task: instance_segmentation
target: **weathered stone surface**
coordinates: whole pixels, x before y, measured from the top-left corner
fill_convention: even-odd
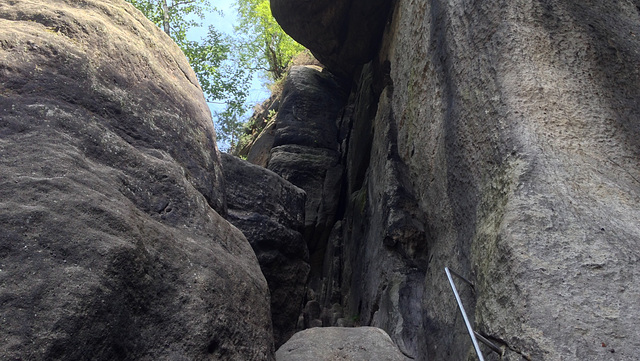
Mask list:
[[[294,66],[287,75],[283,90],[281,104],[276,117],[276,125],[274,147],[282,145],[299,145],[314,148],[319,148],[337,150],[338,145],[337,120],[346,96],[333,75],[320,67],[308,65],[309,66]]]
[[[198,84],[183,55],[170,39],[127,3],[114,0],[72,2],[51,0],[43,1],[4,1],[0,3],[0,242],[0,360],[110,360],[117,359],[170,360],[223,359],[261,360],[273,358],[268,287],[250,246],[242,234],[216,213],[225,211],[220,162],[210,115]]]
[[[639,10],[637,2],[517,1],[477,1],[473,2],[398,0],[372,63],[365,66],[345,113],[346,137],[341,156],[347,183],[340,234],[328,247],[331,261],[321,277],[338,277],[344,315],[357,314],[361,323],[383,327],[407,354],[418,360],[460,360],[468,358],[472,348],[442,269],[447,265],[476,282],[476,293],[463,289],[463,299],[477,328],[506,348],[506,360],[632,360],[640,346],[640,314],[635,306],[640,296],[639,270],[640,148],[640,66]],[[327,31],[324,24],[341,24],[346,3],[275,1],[274,8],[319,7],[319,19],[303,25],[299,20],[279,18],[290,32],[333,38],[334,46],[327,48],[308,42],[317,58],[331,57],[345,36]]]
[[[266,168],[270,157],[270,151],[273,146],[275,126],[275,119],[273,119],[267,123],[267,124],[255,140],[251,145],[250,150],[247,155],[247,159],[250,163],[258,165]]]
[[[335,170],[336,175],[328,174],[332,169],[339,166],[339,153],[333,150],[293,145],[284,145],[272,149],[269,164],[269,168],[294,184],[298,184],[308,190],[306,206],[308,213],[305,212],[305,226],[310,228],[325,227],[331,223],[326,218],[333,215],[322,211],[329,206],[334,213],[336,204],[325,205],[325,181],[328,175],[331,187],[335,182],[335,178],[340,179],[340,172]],[[334,188],[326,190],[329,195],[333,195]]]
[[[384,331],[378,328],[368,327],[348,328],[326,327],[308,329],[295,334],[288,342],[278,349],[276,356],[276,361],[336,361],[340,360],[361,361],[406,361],[410,360],[399,351],[390,338]]]
[[[398,124],[398,152],[412,175],[412,183],[430,229],[430,252],[433,257],[426,274],[424,305],[427,324],[427,353],[431,359],[462,359],[469,344],[441,270],[446,264],[476,281],[477,300],[469,294],[466,301],[479,330],[505,343],[508,349],[506,359],[596,360],[629,359],[640,346],[640,312],[632,311],[640,294],[638,260],[640,185],[637,175],[640,169],[640,105],[635,100],[639,95],[640,39],[630,35],[639,24],[638,9],[629,3],[568,2],[552,1],[477,2],[464,7],[448,2],[401,1],[397,6],[386,55],[391,64],[391,77],[394,87],[390,99],[377,113]]]
[[[379,39],[386,23],[392,1],[386,0],[328,0],[306,1],[271,0],[272,13],[284,30],[296,40],[310,49],[318,60],[336,74],[349,76],[356,67],[367,62],[374,57],[379,43]]]
[[[320,274],[328,236],[335,222],[341,186],[343,169],[340,164],[339,135],[336,123],[345,100],[344,92],[330,73],[316,66],[294,66],[290,71],[285,82],[280,107],[276,117],[273,146],[267,167],[307,192],[305,208],[305,226],[304,237],[310,251],[311,273]]]
[[[251,126],[246,129],[246,139],[241,139],[239,143],[233,150],[232,154],[244,158],[251,163],[266,167],[269,159],[269,152],[273,145],[274,137],[275,119],[275,115],[279,109],[281,98],[279,92],[272,95],[262,103],[256,106],[253,113],[248,122]]]
[[[423,315],[421,300],[426,292],[424,280],[430,256],[428,246],[430,239],[428,226],[425,222],[425,214],[418,203],[406,163],[399,157],[395,122],[384,110],[388,105],[389,99],[386,92],[380,96],[377,113],[374,119],[354,118],[355,123],[366,122],[374,130],[366,142],[370,148],[365,153],[370,155],[365,175],[358,181],[358,172],[350,172],[347,183],[351,185],[348,203],[337,247],[342,250],[342,255],[327,255],[326,259],[341,259],[339,263],[334,261],[327,275],[334,279],[325,283],[339,283],[343,296],[342,302],[345,307],[345,316],[356,315],[362,325],[373,325],[385,329],[403,352],[412,357],[420,359],[419,350],[427,328]],[[354,150],[362,141],[354,141],[347,155],[356,159],[361,156]],[[356,102],[354,114],[367,114],[360,107],[369,107],[369,104]],[[357,133],[356,137],[367,138],[366,134]],[[335,281],[335,275],[341,275],[340,281]]]
[[[274,146],[276,122],[276,115],[280,108],[282,102],[284,86],[284,82],[272,89],[272,93],[269,99],[254,108],[254,112],[248,122],[251,125],[248,130],[250,133],[246,144],[241,144],[239,148],[233,150],[232,154],[243,157],[248,161],[263,167],[267,167],[270,155],[270,150]],[[303,51],[294,57],[291,61],[291,68],[299,69],[300,66],[314,66],[310,69],[318,70],[322,68],[322,64],[307,51]],[[325,79],[325,83],[332,89],[336,87],[334,78],[326,72],[322,73],[319,77]],[[329,105],[329,109],[324,109],[319,106],[304,115],[307,117],[316,113],[323,114],[328,110],[334,109],[336,105]],[[335,113],[330,115],[335,118]],[[287,77],[290,71],[287,71]]]
[[[255,252],[268,284],[271,295],[271,309],[274,332],[274,339],[276,348],[288,340],[295,331],[305,295],[307,278],[309,271],[307,246],[302,237],[304,221],[305,192],[267,169],[254,165],[228,154],[222,154],[223,168],[226,184],[228,211],[227,219],[242,231],[249,241]]]

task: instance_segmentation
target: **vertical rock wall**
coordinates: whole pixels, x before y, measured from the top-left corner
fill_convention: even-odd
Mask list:
[[[336,220],[343,168],[340,163],[339,136],[336,121],[339,117],[344,101],[344,94],[334,77],[316,66],[297,66],[292,68],[288,75],[284,86],[280,108],[276,116],[273,140],[273,147],[270,152],[267,168],[306,191],[304,236],[307,241],[310,257],[312,279],[320,280],[322,272],[322,262],[326,246],[326,240]]]
[[[309,253],[302,235],[304,224],[305,192],[267,169],[249,163],[231,155],[222,153],[221,157],[226,185],[226,196],[228,208],[227,219],[242,231],[247,238],[256,254],[262,271],[268,284],[271,297],[271,311],[274,334],[274,343],[276,348],[290,338],[297,329],[299,316],[306,296],[306,287],[309,270]]]
[[[450,310],[452,302],[442,276],[442,266],[449,265],[474,279],[478,298],[467,298],[479,330],[507,344],[510,359],[519,359],[518,354],[535,359],[608,359],[613,351],[622,359],[631,359],[638,335],[635,326],[640,314],[629,311],[640,290],[636,287],[639,231],[637,222],[640,184],[638,180],[640,145],[637,98],[639,94],[638,72],[640,43],[634,33],[640,21],[637,8],[630,3],[564,2],[404,2],[398,2],[387,42],[381,52],[390,62],[393,94],[387,110],[398,123],[398,151],[413,174],[412,181],[432,235],[429,249],[433,256],[426,277],[423,303],[428,324],[427,354],[440,359],[444,349],[460,350],[462,335],[450,338],[452,326],[461,322]]]
[[[345,168],[339,220],[322,262],[324,282],[337,292],[320,306],[330,308],[335,300],[356,323],[383,327],[406,354],[418,360],[461,360],[472,356],[472,347],[443,271],[447,265],[475,282],[475,292],[460,284],[466,308],[477,329],[504,348],[507,360],[632,360],[640,339],[637,327],[640,315],[635,306],[640,295],[638,259],[640,192],[639,54],[640,50],[638,4],[628,1],[602,3],[591,1],[492,1],[396,0],[388,18],[379,22],[378,53],[365,58],[370,62],[355,71],[349,99],[339,125],[342,136],[341,163]],[[282,5],[274,8],[276,18],[286,19],[289,33],[304,44],[311,23],[328,24],[327,16],[297,18]],[[313,49],[339,75],[341,56],[319,48]],[[350,29],[371,21],[371,17],[351,20]],[[498,357],[484,350],[490,360]]]

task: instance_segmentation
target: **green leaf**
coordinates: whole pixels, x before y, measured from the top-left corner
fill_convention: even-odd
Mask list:
[[[251,80],[254,74],[260,74],[265,78],[276,81],[283,77],[293,57],[305,49],[283,32],[271,14],[269,0],[235,0],[239,21],[234,37],[220,33],[213,26],[209,27],[206,37],[199,40],[188,39],[187,35],[190,29],[200,27],[205,16],[214,12],[221,13],[206,0],[126,0],[138,9],[161,29],[168,29],[171,37],[182,50],[196,74],[207,101],[213,103],[225,103],[225,109],[216,113],[216,131],[219,140],[227,141],[233,146],[243,134],[243,115],[249,107],[247,100]]]

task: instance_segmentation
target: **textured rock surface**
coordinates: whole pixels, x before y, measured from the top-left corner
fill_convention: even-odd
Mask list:
[[[386,333],[382,329],[370,327],[346,328],[327,327],[308,329],[295,334],[288,342],[278,349],[276,356],[276,361],[336,361],[340,360],[361,361],[406,361],[410,360],[401,353]]]
[[[316,66],[297,66],[292,68],[288,75],[284,86],[280,108],[276,116],[273,145],[267,167],[292,183],[305,190],[307,194],[305,209],[305,227],[304,236],[309,248],[312,273],[321,274],[322,260],[327,238],[335,222],[341,186],[342,168],[340,164],[339,137],[336,121],[339,117],[341,108],[344,102],[344,94],[333,76]]]
[[[640,22],[637,8],[628,3],[568,2],[481,2],[465,8],[443,1],[433,2],[421,12],[422,2],[399,2],[394,23],[397,28],[388,48],[394,90],[386,110],[398,125],[398,151],[414,176],[412,180],[431,230],[433,260],[427,272],[424,304],[429,325],[427,336],[430,358],[442,358],[446,349],[460,350],[464,337],[451,337],[450,326],[461,323],[450,310],[447,286],[443,282],[442,267],[447,264],[476,280],[478,296],[474,313],[479,330],[508,344],[508,359],[521,359],[520,353],[533,359],[603,360],[612,358],[631,359],[638,348],[640,313],[631,309],[640,295],[638,260],[640,185],[640,130],[638,97],[640,93],[638,74],[640,42],[633,33]],[[411,33],[423,34],[419,47]],[[409,74],[424,74],[413,79]]]
[[[225,212],[220,162],[210,115],[195,76],[177,47],[165,35],[131,6],[116,0],[72,2],[49,0],[45,1],[2,1],[0,7],[0,222],[0,360],[112,359],[171,360],[221,359],[263,360],[273,358],[268,288],[254,255],[244,236],[215,212]]]
[[[378,47],[378,40],[386,23],[388,13],[392,0],[328,0],[306,1],[271,0],[271,8],[274,16],[286,32],[299,42],[311,50],[319,61],[337,74],[348,75],[358,66],[372,59]]]
[[[271,295],[271,308],[274,333],[274,341],[277,348],[292,336],[295,331],[306,292],[306,284],[309,270],[307,246],[302,237],[304,222],[305,192],[288,182],[273,172],[230,155],[222,153],[223,169],[226,185],[228,212],[227,219],[242,231],[249,241],[255,252],[268,284]]]
[[[384,111],[389,100],[385,91],[380,98],[375,119],[361,118],[357,115],[367,114],[368,102],[355,102],[353,121],[367,124],[351,124],[356,129],[370,128],[371,132],[352,132],[345,162],[354,165],[355,169],[349,168],[347,183],[349,197],[336,248],[343,251],[337,254],[326,253],[325,263],[333,266],[330,272],[325,273],[330,277],[341,276],[338,282],[346,318],[356,315],[362,325],[373,325],[386,329],[400,349],[408,355],[419,358],[419,349],[424,341],[427,328],[423,315],[421,300],[425,293],[424,279],[429,257],[427,246],[429,232],[424,213],[419,206],[407,166],[399,156],[396,135],[396,126]],[[359,91],[375,96],[375,90],[365,87]],[[365,164],[359,163],[361,152],[369,156]],[[363,176],[358,175],[364,165],[366,170]],[[339,298],[333,294],[331,303]]]
[[[356,315],[361,323],[385,328],[403,351],[419,360],[461,360],[470,357],[471,347],[442,268],[449,266],[476,282],[476,295],[463,288],[463,299],[478,329],[506,348],[506,360],[633,360],[640,345],[639,283],[640,197],[640,72],[639,4],[635,2],[556,1],[497,1],[399,0],[380,42],[378,55],[355,76],[357,85],[345,110],[340,134],[348,134],[341,156],[348,188],[338,213],[345,212],[325,255],[323,277],[332,278],[345,316]],[[323,28],[324,24],[340,23],[343,12],[331,10],[315,21],[292,13],[282,22],[293,34],[310,32],[319,38],[333,35]],[[318,58],[331,57],[334,51],[308,43]],[[305,6],[293,1],[278,0],[279,8]],[[337,45],[344,37],[334,36]]]
[[[232,154],[245,159],[251,163],[266,167],[268,162],[270,149],[273,145],[275,122],[275,115],[279,109],[281,99],[279,94],[273,94],[262,103],[256,106],[252,115],[248,122],[251,126],[246,131],[245,138],[240,140],[240,144],[234,147]]]

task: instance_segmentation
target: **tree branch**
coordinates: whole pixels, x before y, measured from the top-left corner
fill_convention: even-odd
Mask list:
[[[184,0],[180,1],[174,1],[170,7],[169,5],[169,9],[173,9],[178,6],[183,5],[191,4],[197,1],[195,0]]]

